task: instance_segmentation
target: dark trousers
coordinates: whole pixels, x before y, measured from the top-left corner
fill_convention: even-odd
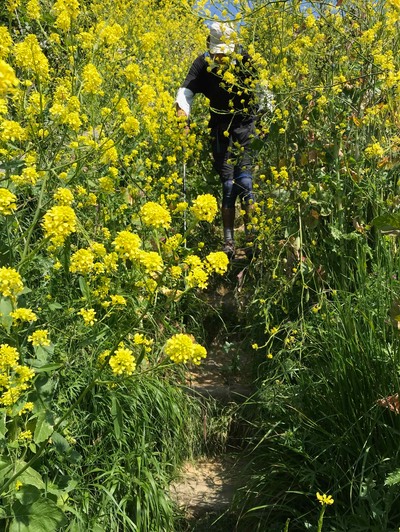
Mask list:
[[[251,156],[251,143],[254,137],[254,121],[249,120],[237,123],[221,123],[211,128],[211,145],[215,171],[219,174],[222,184],[223,190],[223,195],[222,206],[226,208],[234,208],[236,200],[239,196],[241,202],[246,204],[254,200],[252,189]],[[229,135],[225,136],[224,131],[228,131]]]

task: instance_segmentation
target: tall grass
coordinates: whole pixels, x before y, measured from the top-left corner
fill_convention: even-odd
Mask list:
[[[316,523],[318,510],[315,495],[316,491],[332,494],[336,503],[325,514],[325,526],[331,530],[395,530],[400,518],[399,505],[400,490],[395,486],[385,486],[386,477],[400,466],[398,439],[400,431],[400,417],[376,402],[400,390],[399,366],[400,362],[398,333],[389,317],[389,311],[400,287],[395,274],[395,264],[381,246],[381,264],[375,267],[353,293],[341,291],[323,304],[321,310],[314,314],[310,306],[305,311],[300,361],[298,349],[282,349],[265,370],[267,376],[262,380],[259,395],[259,430],[249,447],[254,473],[246,494],[242,523],[269,523],[269,530],[281,530],[288,516],[292,517],[290,530],[303,530],[306,523]]]
[[[168,486],[182,460],[192,457],[201,441],[200,429],[201,411],[199,404],[190,398],[165,375],[155,375],[144,379],[132,379],[105,395],[103,388],[94,389],[76,413],[69,427],[69,434],[80,443],[61,449],[61,453],[56,457],[62,464],[55,482],[67,481],[77,486],[65,508],[71,517],[68,530],[159,531],[169,531],[174,529],[175,508],[168,495]],[[78,514],[77,507],[82,509]]]

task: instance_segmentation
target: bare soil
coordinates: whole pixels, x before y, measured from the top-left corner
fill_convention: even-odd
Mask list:
[[[239,453],[226,451],[211,457],[202,457],[195,461],[185,463],[181,469],[180,476],[170,487],[171,496],[181,510],[189,524],[194,524],[190,530],[202,531],[215,530],[234,530],[234,525],[230,528],[216,524],[224,514],[228,514],[237,489],[245,485],[245,465]],[[253,393],[251,365],[254,354],[245,349],[237,341],[237,333],[232,333],[222,328],[214,337],[208,349],[208,356],[200,366],[192,368],[187,376],[188,390],[204,400],[210,399],[224,405],[243,403]],[[227,315],[234,324],[238,310],[236,293],[228,286],[221,285],[209,296],[213,305],[218,307],[222,316]],[[235,286],[240,288],[240,276],[242,269],[238,267],[239,278]]]

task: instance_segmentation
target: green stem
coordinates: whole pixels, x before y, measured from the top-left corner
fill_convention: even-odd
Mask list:
[[[318,522],[317,531],[318,532],[322,532],[323,523],[324,515],[326,507],[325,503],[324,505],[323,503],[321,510]]]
[[[24,262],[27,254],[28,254],[29,247],[33,231],[36,227],[36,224],[40,216],[41,206],[42,208],[42,202],[45,190],[46,178],[44,178],[42,184],[41,190],[39,195],[37,208],[28,232],[26,239],[24,248],[20,262]],[[33,255],[31,253],[29,256]]]

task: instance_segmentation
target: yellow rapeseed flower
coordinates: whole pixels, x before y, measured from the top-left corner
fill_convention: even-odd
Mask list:
[[[57,246],[62,245],[67,237],[76,231],[77,221],[75,211],[69,206],[54,206],[45,213],[42,223],[46,238],[49,238],[52,243]]]
[[[318,492],[317,491],[316,495],[318,502],[320,502],[321,505],[332,505],[334,502],[334,500],[331,495],[321,494]]]
[[[50,344],[50,340],[48,336],[48,330],[46,329],[39,329],[35,331],[28,337],[28,341],[32,343],[33,346],[49,346]]]
[[[23,286],[22,279],[19,273],[15,269],[6,267],[0,267],[0,293],[4,297],[9,297],[15,299],[23,290]]]
[[[17,209],[16,200],[16,196],[12,192],[5,188],[0,188],[0,215],[8,215],[12,214]]]
[[[192,335],[178,333],[174,335],[169,339],[167,341],[164,348],[166,354],[174,363],[186,363],[191,362],[197,365],[200,364],[201,359],[206,357],[207,353],[206,349],[202,346],[196,343]]]
[[[96,67],[91,62],[84,67],[82,74],[83,88],[83,93],[96,94],[103,94],[103,92],[100,87],[101,87],[103,80]]]
[[[89,326],[93,326],[96,321],[97,321],[96,317],[96,313],[94,309],[86,309],[82,308],[78,313],[79,314],[83,317],[85,325]]]
[[[216,198],[210,194],[204,194],[198,196],[193,202],[191,209],[196,218],[200,221],[206,221],[211,223],[214,219],[217,213],[218,209]]]
[[[114,246],[118,256],[125,260],[133,260],[139,257],[140,252],[141,240],[139,236],[129,231],[124,230],[119,232],[114,240],[112,244]]]
[[[0,59],[0,97],[5,96],[9,92],[15,88],[19,84],[19,80],[18,80],[12,67],[2,59]]]
[[[153,202],[148,202],[142,206],[140,210],[140,215],[142,220],[144,224],[152,227],[161,228],[169,228],[171,223],[171,216],[168,210],[162,206],[157,203]]]
[[[136,367],[136,362],[132,350],[128,349],[121,345],[114,353],[110,358],[109,364],[114,374],[119,376],[124,375],[129,376],[135,371]]]
[[[21,321],[22,322],[32,322],[37,320],[37,316],[31,309],[27,308],[23,308],[21,307],[10,313],[11,316],[15,322]]]
[[[227,271],[229,263],[229,260],[225,252],[213,252],[206,256],[205,262],[207,270],[211,272],[215,272],[221,275]]]
[[[16,64],[29,72],[31,72],[36,76],[43,81],[47,79],[49,75],[49,65],[48,60],[41,48],[36,36],[35,34],[30,34],[21,42],[16,44],[14,48],[14,52]]]
[[[71,257],[70,264],[69,268],[70,272],[75,273],[87,274],[92,273],[95,267],[94,258],[94,254],[91,250],[87,249],[78,249]]]

